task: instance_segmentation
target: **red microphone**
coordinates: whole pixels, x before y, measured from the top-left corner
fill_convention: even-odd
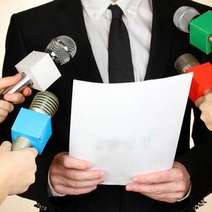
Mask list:
[[[212,64],[209,62],[202,64],[199,63],[199,62],[193,55],[189,54],[184,54],[177,58],[175,62],[175,66],[176,70],[180,73],[188,73],[192,72],[193,73],[193,77],[189,96],[191,100],[195,103],[197,99],[205,95],[206,92],[212,89]]]

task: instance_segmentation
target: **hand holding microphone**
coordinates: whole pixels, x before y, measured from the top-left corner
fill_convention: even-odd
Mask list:
[[[176,70],[180,73],[186,73],[193,72],[193,78],[189,95],[191,99],[195,104],[201,110],[202,114],[201,113],[201,118],[204,122],[209,130],[212,130],[212,91],[211,93],[212,87],[212,64],[208,63],[200,64],[196,58],[193,55],[189,54],[184,54],[177,58],[175,65]]]
[[[13,111],[14,107],[14,104],[20,104],[23,102],[24,102],[26,96],[29,96],[31,93],[31,89],[27,87],[20,92],[12,94],[5,94],[1,100],[0,98],[0,123],[2,123],[7,117],[9,113]],[[21,79],[21,74],[17,74],[17,75],[9,77],[1,78],[0,81],[0,90],[7,88],[8,86],[12,86],[19,82]]]
[[[55,38],[51,40],[51,41],[46,48],[44,52],[33,51],[23,59],[19,63],[15,65],[16,69],[21,73],[22,79],[16,84],[5,89],[0,91],[0,95],[8,94],[12,94],[23,89],[24,87],[29,86],[35,89],[40,91],[44,91],[56,81],[61,75],[55,63],[60,64],[58,65],[63,65],[69,62],[71,58],[75,56],[77,49],[76,44],[73,39],[67,36],[63,35]]]
[[[37,151],[35,149],[29,148],[25,149],[21,151],[12,152],[11,149],[11,143],[6,141],[0,145],[0,204],[8,195],[19,194],[25,192],[29,187],[33,182],[34,184],[35,178],[36,166],[35,159],[37,155]]]

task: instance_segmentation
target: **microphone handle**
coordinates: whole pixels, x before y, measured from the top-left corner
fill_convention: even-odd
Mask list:
[[[16,84],[12,86],[10,86],[6,88],[1,90],[0,93],[0,99],[2,99],[3,95],[8,94],[14,94],[16,92],[21,91],[24,87],[29,86],[33,85],[32,84],[32,80],[26,75],[27,74],[21,73],[22,75],[22,79]]]
[[[28,139],[24,137],[18,137],[12,145],[12,151],[16,151],[31,147],[32,147],[32,146]]]

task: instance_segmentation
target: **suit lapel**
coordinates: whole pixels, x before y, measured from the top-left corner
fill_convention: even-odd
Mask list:
[[[167,76],[167,66],[169,61],[170,55],[170,50],[172,35],[171,25],[172,23],[172,16],[171,11],[167,5],[169,5],[172,3],[168,0],[152,0],[153,13],[152,34],[150,52],[150,54],[145,80],[161,78]]]
[[[67,24],[64,24],[67,29],[67,35],[71,36],[75,41],[77,46],[77,52],[75,56],[72,60],[72,66],[74,67],[75,71],[74,78],[77,79],[86,81],[97,82],[102,82],[101,76],[98,69],[92,50],[88,37],[84,20],[82,7],[81,2],[80,0],[59,0],[59,7],[61,7],[61,15],[66,16],[65,23]]]

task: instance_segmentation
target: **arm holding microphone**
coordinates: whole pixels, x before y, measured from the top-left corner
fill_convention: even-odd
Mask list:
[[[34,184],[35,178],[36,166],[35,159],[37,155],[37,151],[33,148],[28,148],[21,151],[11,151],[11,143],[6,141],[0,145],[0,203],[9,195],[19,194],[25,192],[29,187],[33,182]]]
[[[9,195],[18,194],[26,191],[29,187],[35,180],[35,174],[36,168],[35,159],[37,155],[37,151],[32,148],[28,148],[22,151],[17,151],[15,152],[11,151],[11,143],[5,140],[0,146],[0,203]],[[2,123],[7,117],[9,113],[13,111],[14,105],[24,103],[25,97],[31,95],[31,90],[27,87],[22,90],[22,92],[11,94],[2,95],[2,99],[0,101],[0,123]],[[0,89],[4,89],[17,83],[21,78],[20,74],[10,77],[0,78]],[[11,176],[13,176],[14,180],[10,180]]]
[[[200,118],[205,124],[209,130],[212,130],[212,95],[211,91],[212,87],[212,65],[210,62],[202,64],[199,63],[199,62],[193,55],[189,54],[184,54],[177,58],[175,65],[176,70],[180,73],[184,73],[193,72],[193,79],[190,92],[190,98],[194,103],[200,110],[201,114]]]

